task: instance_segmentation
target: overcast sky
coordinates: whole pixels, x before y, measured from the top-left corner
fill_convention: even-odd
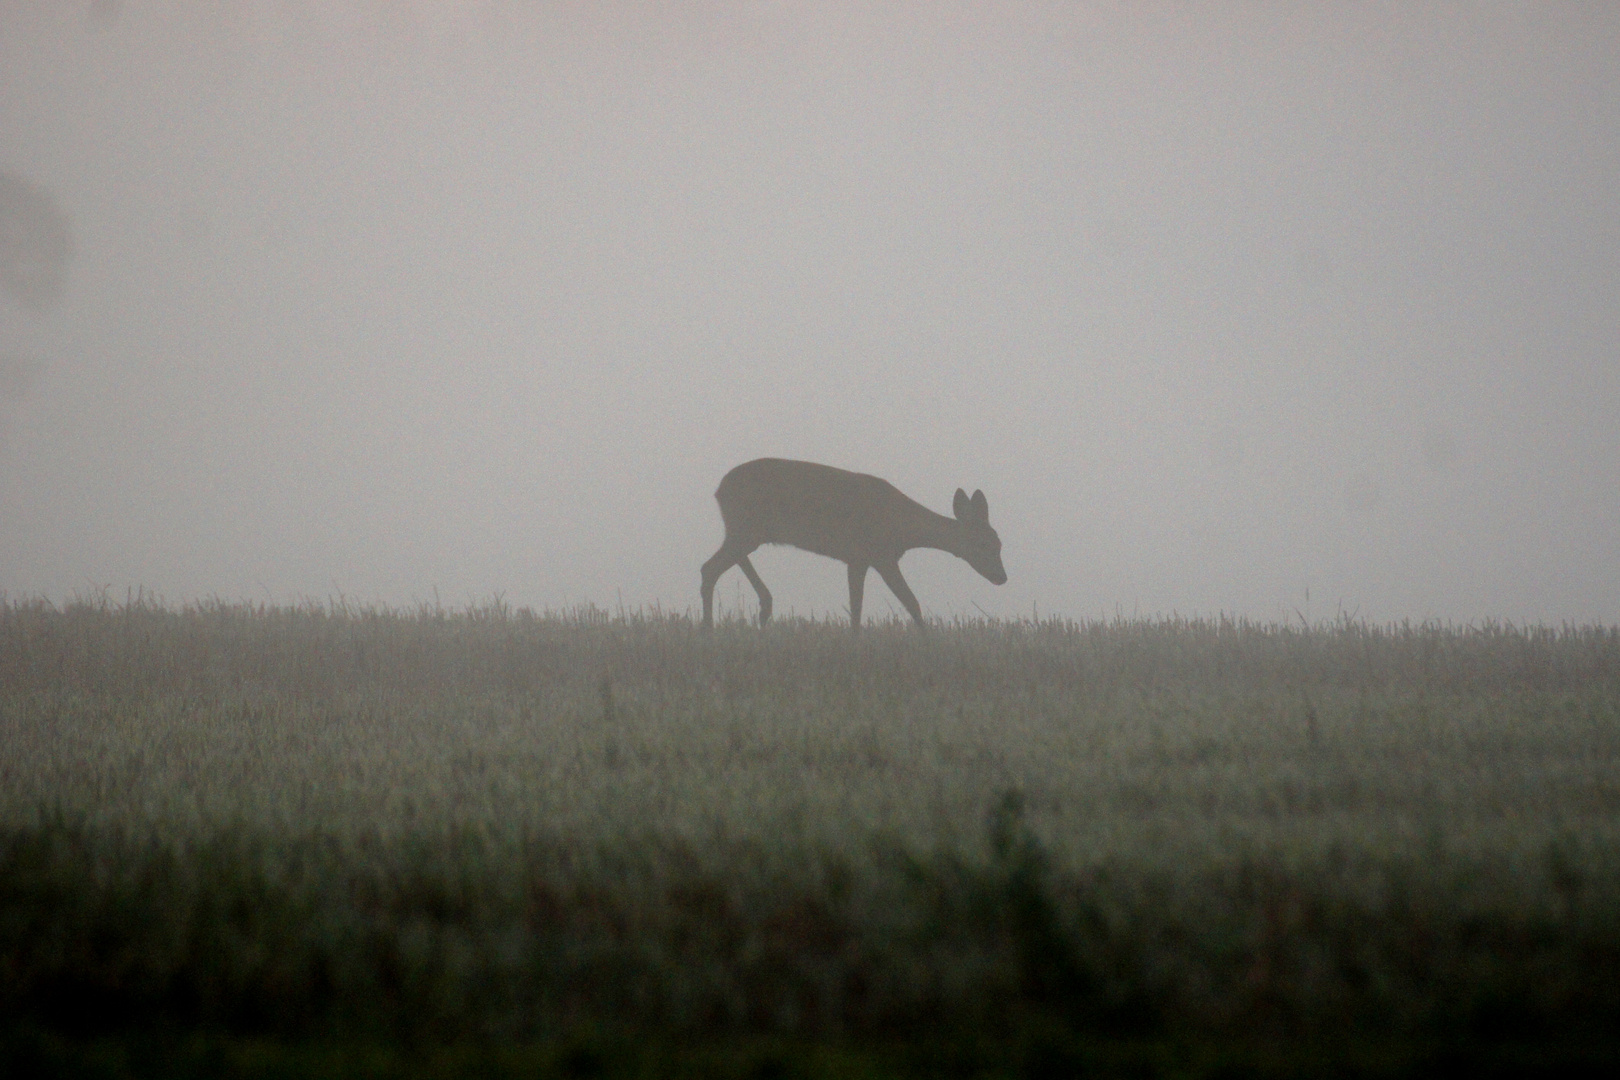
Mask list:
[[[878,474],[942,513],[957,486],[986,491],[1010,580],[998,589],[948,554],[914,551],[901,565],[931,616],[1242,614],[1258,617],[1620,622],[1620,5],[567,3],[544,2],[0,3],[0,270],[0,449],[0,593],[14,599],[147,589],[166,599],[422,601],[694,608],[700,567],[723,533],[712,493],[728,467],[758,456],[798,457]],[[843,613],[842,566],[778,548],[755,558],[783,613]],[[71,229],[60,289],[20,275],[39,251],[41,198]],[[735,570],[719,586],[723,607],[753,609],[752,591]],[[868,618],[900,610],[875,575],[867,590]]]

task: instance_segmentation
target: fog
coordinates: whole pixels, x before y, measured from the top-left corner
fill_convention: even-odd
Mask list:
[[[877,474],[946,514],[956,487],[985,490],[1011,580],[999,589],[944,552],[914,551],[901,564],[930,617],[1227,614],[1273,619],[1620,622],[1620,212],[1620,9],[1609,5],[799,4],[329,3],[0,3],[0,592],[7,596],[377,602],[696,609],[699,568],[723,535],[712,491],[730,466],[761,455],[803,458]],[[785,548],[755,557],[781,614],[843,615],[843,566]],[[753,592],[735,570],[720,582],[722,610],[753,610]],[[865,594],[868,620],[901,612],[875,574]]]

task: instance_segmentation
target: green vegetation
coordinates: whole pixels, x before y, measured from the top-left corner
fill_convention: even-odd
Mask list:
[[[497,603],[462,612],[209,605],[178,611],[140,603],[0,606],[0,1058],[71,1075],[735,1075],[1401,1075],[1453,1068],[1504,1076],[1542,1067],[1612,1069],[1620,1054],[1620,634],[1613,628],[1266,626],[1230,621],[984,623],[868,631],[789,620],[762,632],[733,622],[704,635],[683,617],[516,613]]]

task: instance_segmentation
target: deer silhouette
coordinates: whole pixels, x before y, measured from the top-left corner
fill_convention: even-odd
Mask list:
[[[919,603],[900,572],[899,559],[908,550],[925,547],[943,550],[960,557],[994,585],[1006,583],[999,536],[989,524],[987,498],[978,490],[970,497],[960,488],[955,493],[952,518],[927,509],[881,478],[803,461],[763,458],[739,465],[726,474],[715,493],[726,530],[720,549],[700,568],[704,627],[712,626],[713,591],[718,580],[732,565],[739,566],[759,595],[761,626],[770,619],[773,597],[748,558],[762,544],[786,544],[847,563],[852,630],[860,629],[866,571],[874,569],[919,626],[925,626]]]

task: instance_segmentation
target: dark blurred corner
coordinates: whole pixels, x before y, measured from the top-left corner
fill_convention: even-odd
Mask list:
[[[59,301],[65,289],[68,265],[74,251],[68,218],[44,189],[10,172],[0,171],[0,289],[14,298],[24,307],[36,313],[42,312]]]

